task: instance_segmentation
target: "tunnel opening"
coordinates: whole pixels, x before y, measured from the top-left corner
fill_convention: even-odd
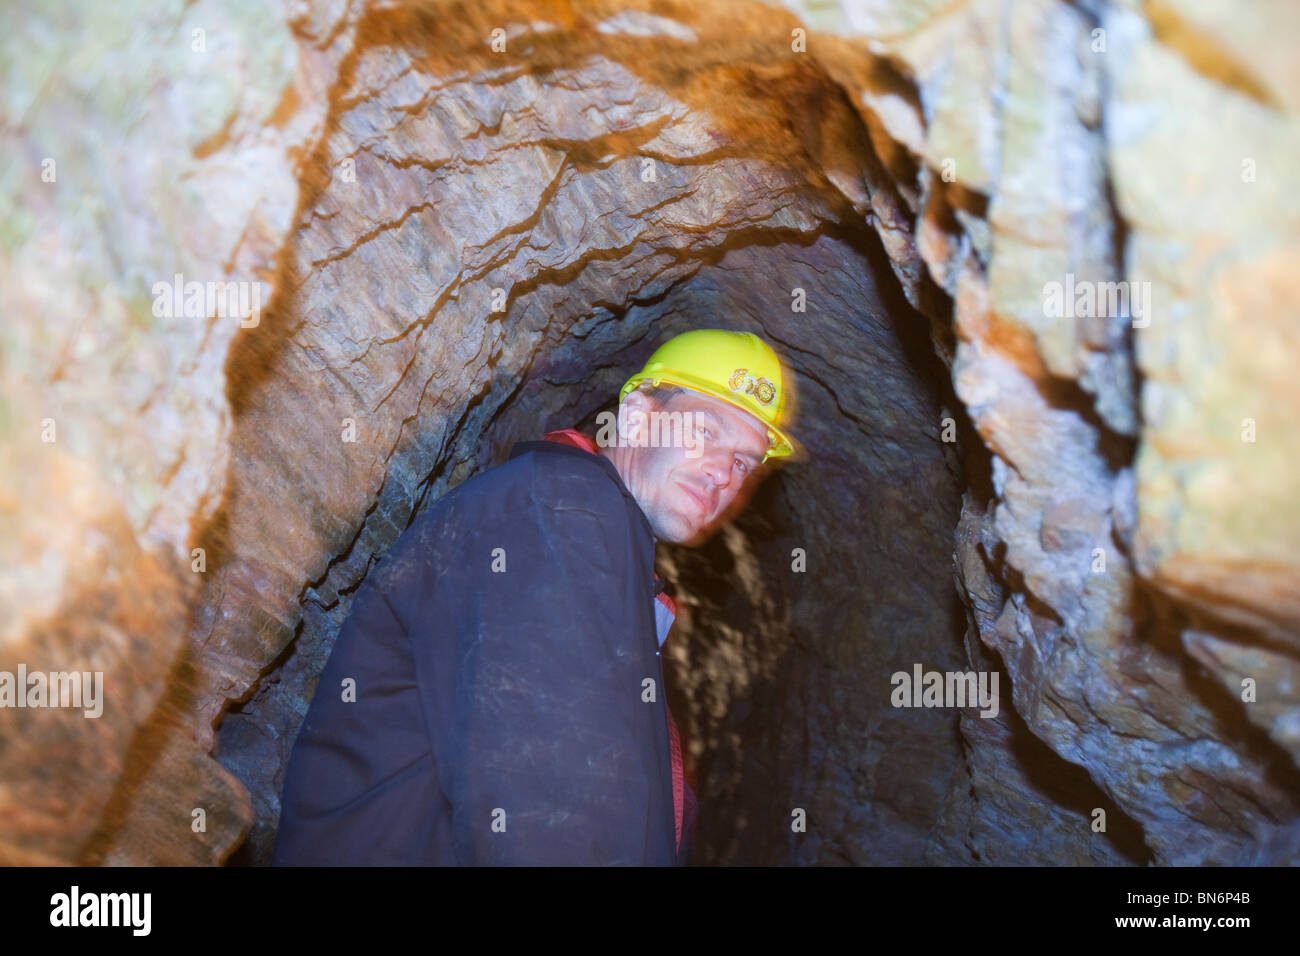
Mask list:
[[[505,459],[513,443],[571,426],[592,435],[623,379],[661,341],[689,328],[718,324],[757,332],[781,349],[800,380],[800,439],[814,451],[812,462],[770,476],[740,516],[700,549],[660,544],[657,562],[681,615],[664,653],[668,696],[683,734],[688,776],[701,801],[695,864],[931,863],[955,852],[980,863],[980,844],[968,832],[958,848],[934,837],[938,821],[978,811],[962,801],[979,799],[964,755],[963,729],[974,719],[951,711],[898,712],[889,705],[889,675],[918,661],[943,670],[967,670],[973,663],[962,642],[971,624],[952,579],[952,541],[965,493],[986,507],[993,495],[989,461],[934,346],[932,324],[908,304],[876,234],[845,209],[846,220],[827,223],[815,232],[751,229],[729,235],[672,282],[633,288],[623,303],[598,305],[563,333],[550,331],[516,380],[497,367],[463,412],[447,453],[405,485],[396,506],[384,499],[396,476],[388,475],[357,532],[323,575],[303,588],[296,636],[262,676],[255,691],[226,711],[218,737],[217,758],[250,789],[256,822],[229,863],[255,866],[269,861],[287,753],[356,588],[390,542],[444,491],[475,472]],[[1041,793],[1085,803],[1097,790],[1082,770],[1063,777],[1049,769],[1066,763],[1012,719],[1007,736],[1027,775],[1055,781]],[[815,315],[788,310],[789,289],[797,287],[822,306]],[[812,837],[791,828],[791,814],[801,812],[819,822]],[[955,440],[942,440],[946,417],[953,419]]]

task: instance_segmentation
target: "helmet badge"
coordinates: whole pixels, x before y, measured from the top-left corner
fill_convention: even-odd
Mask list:
[[[727,383],[729,389],[737,394],[746,395],[751,395],[758,404],[765,406],[771,405],[775,397],[776,387],[768,378],[752,376],[747,368],[737,368],[733,372]]]

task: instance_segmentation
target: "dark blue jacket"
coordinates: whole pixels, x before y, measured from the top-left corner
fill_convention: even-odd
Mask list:
[[[609,459],[553,441],[516,444],[507,462],[474,476],[443,496],[407,529],[361,584],[322,676],[289,760],[273,865],[670,865],[685,862],[677,854],[667,712],[654,609],[654,538],[648,521]],[[355,681],[355,700],[346,700],[346,680]]]

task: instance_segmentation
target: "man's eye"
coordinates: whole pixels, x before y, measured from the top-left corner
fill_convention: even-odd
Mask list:
[[[747,472],[748,468],[745,462],[740,459],[736,459],[736,464],[740,465],[742,473]]]
[[[711,438],[711,434],[706,426],[700,425],[698,427],[698,431],[702,433],[707,437]]]

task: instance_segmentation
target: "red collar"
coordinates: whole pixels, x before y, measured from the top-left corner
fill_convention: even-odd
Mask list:
[[[544,436],[544,440],[553,441],[574,446],[592,453],[597,453],[598,447],[594,439],[590,438],[576,429],[570,428],[568,429],[556,430],[549,432]]]

